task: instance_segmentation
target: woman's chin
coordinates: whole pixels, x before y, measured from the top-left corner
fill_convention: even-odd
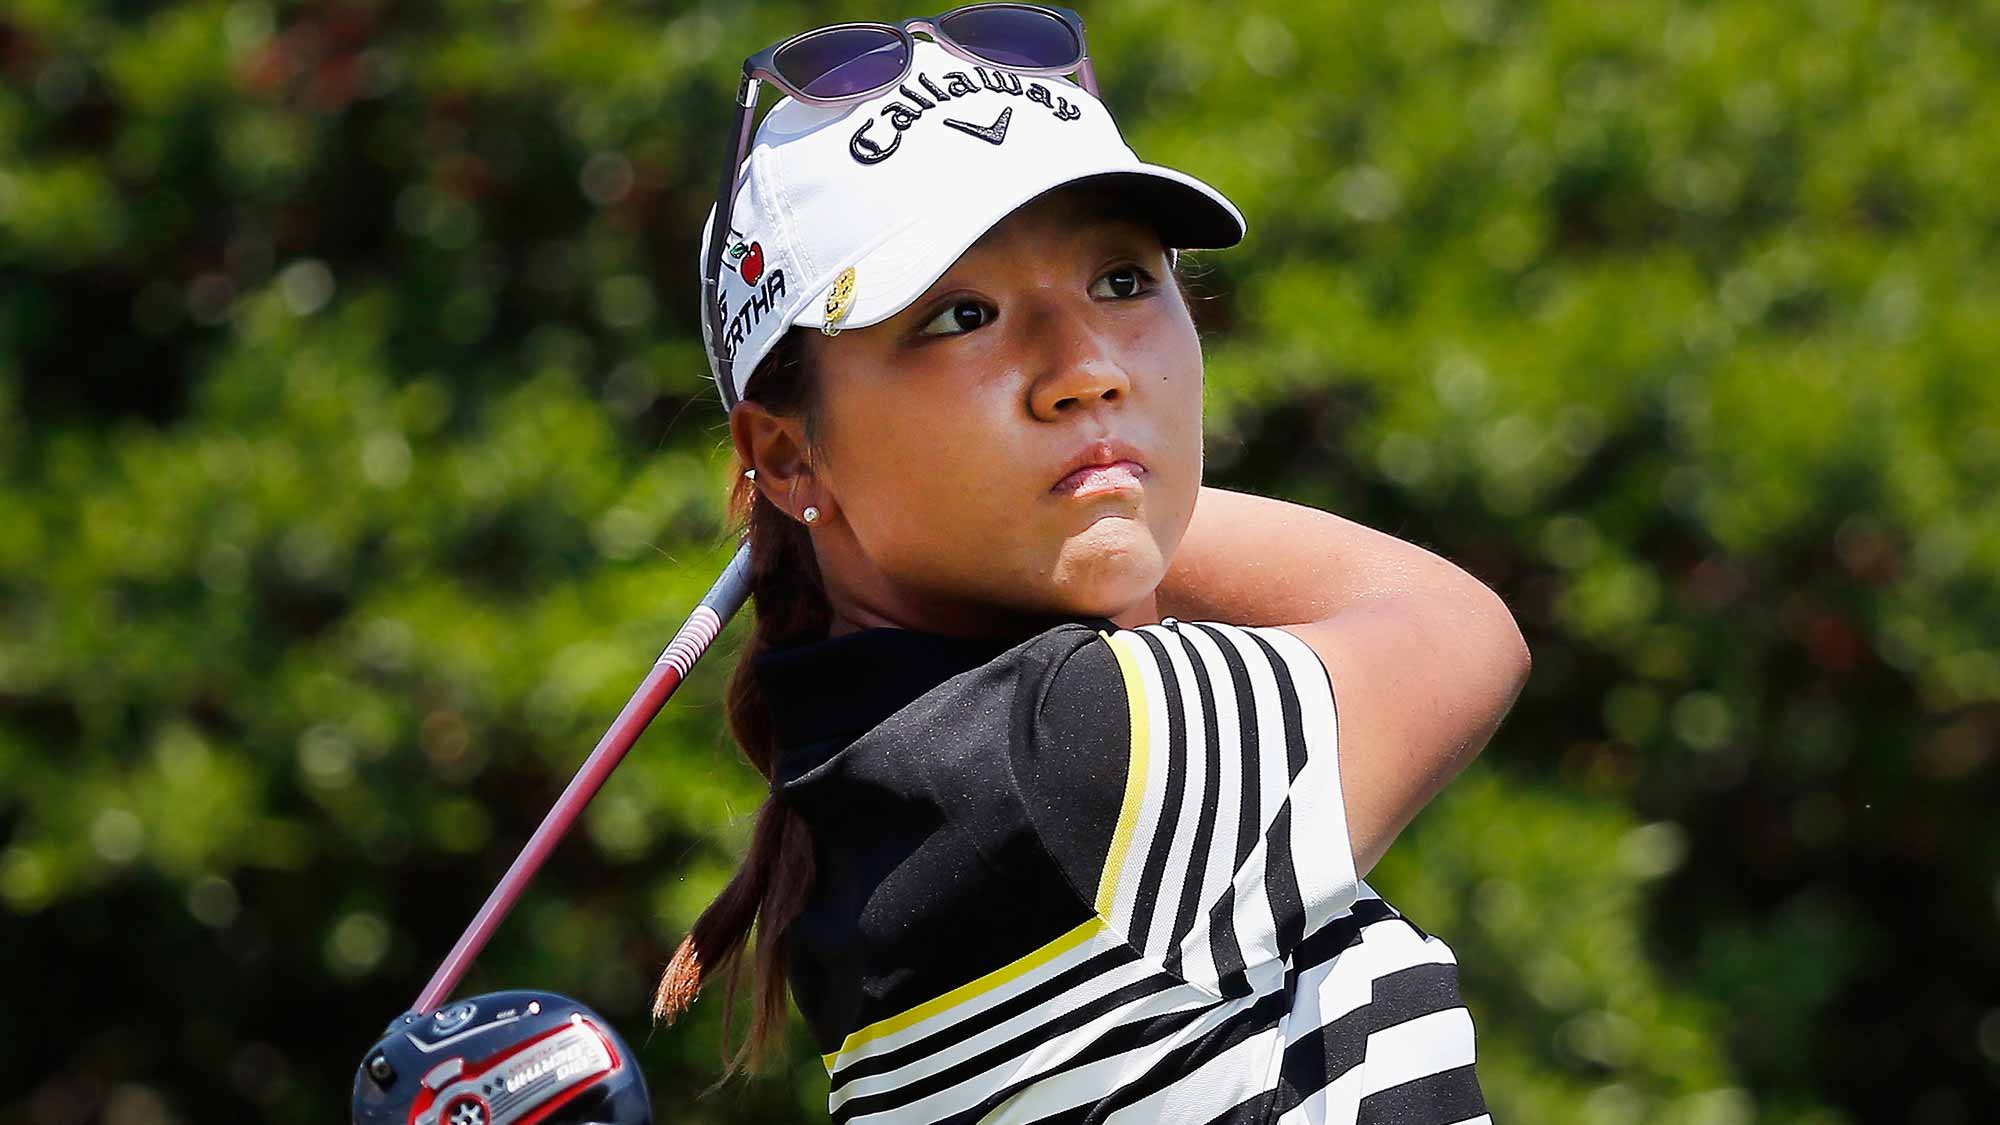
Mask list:
[[[1052,583],[1067,611],[1076,614],[1111,618],[1141,603],[1155,592],[1166,570],[1166,559],[1145,526],[1133,520],[1105,519],[1064,543],[1051,572]]]

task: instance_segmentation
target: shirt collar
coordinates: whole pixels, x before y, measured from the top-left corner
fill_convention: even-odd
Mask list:
[[[872,628],[756,656],[755,667],[774,720],[783,754],[809,745],[832,742],[839,749],[951,677],[982,666],[1024,641],[1026,637],[961,637],[896,628]],[[1094,629],[1113,630],[1117,627],[1106,619],[1080,617],[1075,620]]]

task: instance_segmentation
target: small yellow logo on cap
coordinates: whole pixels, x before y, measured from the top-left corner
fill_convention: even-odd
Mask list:
[[[853,303],[855,291],[856,273],[854,268],[848,267],[839,274],[828,293],[824,306],[821,330],[827,336],[837,335],[841,329],[837,326],[839,321],[845,317]]]

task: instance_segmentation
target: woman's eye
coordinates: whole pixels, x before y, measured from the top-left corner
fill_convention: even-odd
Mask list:
[[[1150,276],[1137,266],[1123,266],[1112,270],[1098,279],[1091,288],[1092,297],[1127,298],[1136,296],[1146,291]]]
[[[972,300],[962,300],[942,310],[919,329],[919,335],[928,336],[956,335],[981,327],[993,320],[993,314],[986,306]]]

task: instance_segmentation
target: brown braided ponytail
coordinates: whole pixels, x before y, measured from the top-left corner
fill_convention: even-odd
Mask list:
[[[724,1081],[748,1064],[764,1061],[787,1020],[787,929],[803,907],[812,885],[814,864],[810,833],[802,818],[773,795],[760,806],[746,857],[724,890],[699,917],[660,978],[652,1008],[655,1019],[671,1022],[689,1007],[704,984],[718,975],[725,977],[724,1039],[732,1038],[731,1019],[746,966],[739,959],[755,929],[755,946],[748,968],[753,987],[753,1015],[747,1038],[732,1054],[725,1046]],[[826,638],[831,617],[807,529],[769,501],[741,473],[751,466],[739,463],[731,496],[732,515],[747,529],[752,555],[753,631],[727,685],[726,706],[729,728],[750,764],[769,781],[777,767],[778,743],[771,712],[754,668],[755,657],[766,651]],[[802,331],[794,327],[758,367],[746,397],[781,415],[803,419],[810,451],[817,428],[817,391],[804,357]]]

